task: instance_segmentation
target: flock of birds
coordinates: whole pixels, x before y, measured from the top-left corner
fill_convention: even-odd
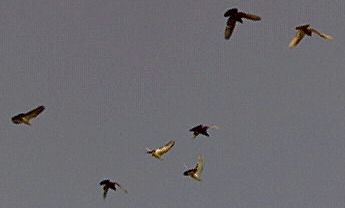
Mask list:
[[[260,21],[261,17],[256,15],[242,12],[238,12],[238,8],[234,8],[230,9],[224,13],[224,17],[228,17],[228,18],[225,29],[224,34],[225,39],[230,39],[237,22],[243,23],[243,22],[242,18],[247,19],[254,21]],[[306,35],[311,37],[313,33],[318,35],[325,40],[332,40],[333,38],[332,36],[321,32],[316,29],[311,27],[310,24],[304,24],[306,25],[302,25],[295,27],[297,31],[295,35],[290,42],[289,45],[290,48],[295,48],[300,42],[304,37]]]
[[[14,124],[23,124],[31,126],[31,120],[35,118],[45,110],[45,106],[39,106],[34,109],[24,113],[20,113],[12,117],[11,119]],[[199,154],[197,163],[194,168],[189,169],[184,172],[183,175],[188,176],[198,181],[201,181],[201,176],[203,169],[204,165],[204,161],[203,157]],[[172,149],[176,142],[172,140],[166,144],[156,149],[152,149],[146,148],[147,152],[146,153],[151,155],[155,158],[160,159],[158,160],[163,160],[162,156]],[[98,184],[103,187],[103,198],[105,199],[109,190],[110,189],[116,191],[118,187],[126,193],[129,192],[124,188],[117,182],[108,180],[110,179],[105,179]],[[218,127],[214,125],[210,126],[201,124],[194,127],[189,130],[189,131],[193,132],[193,138],[195,138],[199,135],[203,135],[209,137],[208,129],[215,128],[217,129]]]
[[[237,22],[243,23],[242,18],[247,19],[254,21],[260,21],[261,17],[256,15],[242,12],[239,12],[237,8],[233,8],[228,10],[224,13],[224,17],[228,17],[224,33],[224,38],[228,40],[231,36],[233,32]],[[310,36],[314,33],[326,40],[331,40],[334,38],[327,34],[321,32],[313,28],[308,24],[305,24],[296,27],[297,32],[290,42],[288,47],[292,48],[296,47],[304,37],[305,35]],[[35,118],[45,110],[45,106],[40,106],[30,111],[25,113],[21,113],[12,117],[11,119],[14,124],[22,124],[31,125],[31,120]],[[204,167],[204,160],[202,155],[199,155],[195,167],[184,171],[183,175],[188,176],[197,181],[201,181],[201,177]],[[146,153],[151,155],[155,158],[162,160],[162,156],[172,149],[176,142],[172,140],[160,147],[155,149],[146,148]],[[103,198],[105,199],[109,190],[110,189],[114,191],[118,188],[122,190],[126,193],[129,192],[118,183],[114,181],[110,181],[109,179],[105,179],[98,184],[103,187]],[[213,128],[217,129],[218,127],[214,125],[212,126],[200,124],[200,125],[193,127],[189,131],[193,132],[193,138],[195,138],[199,135],[203,135],[209,137],[208,130],[209,129]]]

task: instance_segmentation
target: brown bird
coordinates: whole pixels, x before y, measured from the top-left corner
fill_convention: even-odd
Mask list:
[[[289,45],[290,48],[295,48],[304,37],[305,35],[310,36],[314,33],[318,35],[322,38],[326,40],[331,40],[334,38],[330,35],[328,35],[317,30],[311,27],[310,28],[310,24],[304,24],[306,25],[302,25],[298,26],[295,28],[297,31],[295,35],[290,42]]]
[[[243,23],[242,17],[243,18],[251,20],[256,21],[262,20],[260,19],[262,18],[256,15],[242,12],[238,12],[238,10],[237,8],[233,8],[231,9],[230,9],[224,13],[224,17],[229,17],[226,24],[224,35],[225,39],[230,39],[231,36],[235,27],[237,21],[238,22]]]
[[[161,156],[166,153],[175,145],[175,141],[172,140],[168,142],[168,143],[161,147],[156,149],[150,150],[152,149],[146,148],[148,154],[150,154],[154,157],[158,159],[163,160],[163,158]]]
[[[126,193],[128,193],[128,191],[122,187],[119,183],[110,181],[109,179],[104,179],[106,180],[102,180],[99,184],[99,185],[103,186],[103,190],[104,190],[103,194],[103,198],[105,199],[107,195],[109,189],[113,189],[112,190],[116,191],[116,186],[121,189]]]
[[[204,166],[204,161],[202,156],[200,155],[199,154],[197,163],[195,167],[196,168],[190,169],[188,170],[183,173],[186,176],[188,176],[198,181],[201,181],[201,176]]]
[[[43,110],[44,112],[45,107],[44,106],[40,106],[26,113],[21,113],[11,118],[12,122],[15,124],[22,124],[31,125],[30,123],[31,119],[36,118]]]
[[[192,128],[193,129],[188,130],[192,132],[193,132],[193,138],[195,138],[200,134],[201,134],[208,137],[210,136],[207,131],[209,129],[213,128],[218,129],[219,127],[215,125],[210,126],[201,124],[197,126]]]

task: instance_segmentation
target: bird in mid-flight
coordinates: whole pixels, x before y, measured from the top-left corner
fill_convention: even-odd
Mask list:
[[[242,12],[238,12],[238,10],[237,8],[233,8],[231,9],[230,9],[224,13],[224,17],[229,17],[227,21],[225,29],[224,34],[225,39],[230,39],[231,36],[235,27],[237,21],[238,22],[243,23],[242,17],[243,18],[251,20],[256,21],[262,20],[260,19],[262,18],[256,15]]]
[[[210,136],[207,131],[209,129],[213,128],[218,129],[219,127],[215,125],[210,126],[201,124],[197,126],[196,126],[189,130],[189,131],[193,132],[193,138],[195,138],[200,134],[201,134],[208,137]]]
[[[183,173],[186,176],[188,176],[198,181],[201,181],[201,176],[204,166],[204,161],[202,156],[200,155],[199,154],[197,163],[195,167],[195,168],[187,170]]]
[[[148,154],[150,154],[154,157],[161,160],[164,159],[161,156],[166,153],[175,145],[175,141],[172,140],[168,142],[168,143],[161,147],[156,149],[152,149],[152,150],[148,148],[146,148]]]
[[[326,40],[331,40],[334,38],[330,35],[328,35],[319,31],[314,28],[310,27],[310,24],[304,24],[306,25],[302,25],[298,26],[295,28],[297,31],[295,35],[290,42],[289,45],[290,48],[295,48],[304,37],[305,35],[310,36],[314,33],[318,35],[322,38]]]
[[[126,193],[128,193],[128,191],[122,187],[119,183],[110,181],[109,179],[104,179],[106,180],[102,180],[99,184],[99,185],[103,186],[103,198],[105,199],[107,195],[109,189],[111,189],[115,191],[116,191],[117,187],[121,189]]]
[[[18,124],[22,124],[31,125],[30,123],[31,119],[32,119],[38,116],[38,115],[43,112],[45,108],[44,106],[40,106],[30,111],[25,113],[21,113],[12,117],[11,119],[13,123]]]

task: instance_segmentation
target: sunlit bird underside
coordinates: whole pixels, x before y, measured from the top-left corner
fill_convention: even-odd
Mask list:
[[[290,48],[295,48],[305,36],[305,35],[310,36],[312,36],[313,33],[316,34],[325,40],[331,40],[334,38],[330,35],[326,34],[319,31],[314,28],[310,27],[310,25],[308,24],[304,25],[298,26],[295,28],[297,30],[295,35],[290,42],[289,45]]]
[[[31,125],[30,121],[35,118],[41,113],[44,111],[45,107],[44,106],[40,106],[30,111],[25,113],[21,113],[11,118],[12,122],[15,124],[22,124]]]

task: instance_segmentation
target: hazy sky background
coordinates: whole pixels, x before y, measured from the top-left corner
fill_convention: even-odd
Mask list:
[[[345,208],[345,62],[344,58],[345,42],[345,4],[342,0],[212,1],[184,1],[72,0],[2,0],[0,4],[0,62],[1,66],[0,83],[1,102],[0,123],[0,206],[6,208],[92,208],[96,207],[143,208],[198,208],[210,207],[225,208]],[[237,26],[230,41],[224,40],[223,33],[226,20],[222,14],[231,7],[262,16],[262,22],[245,21]],[[295,33],[294,26],[309,23],[316,28],[335,37],[333,41],[326,42],[318,37],[305,38],[296,49],[288,49],[288,43]],[[39,105],[46,105],[46,110],[33,122],[31,127],[11,124],[12,115],[30,110]],[[193,167],[199,153],[204,155],[205,167],[202,183],[183,177],[184,166]],[[145,153],[145,147],[159,147],[172,138],[176,141],[175,147],[160,162]],[[129,193],[109,192],[107,200],[103,200],[101,187],[97,184],[104,178],[114,179],[128,189]],[[201,123],[217,124],[221,129],[210,131],[211,138],[201,136],[194,142],[188,129]]]

